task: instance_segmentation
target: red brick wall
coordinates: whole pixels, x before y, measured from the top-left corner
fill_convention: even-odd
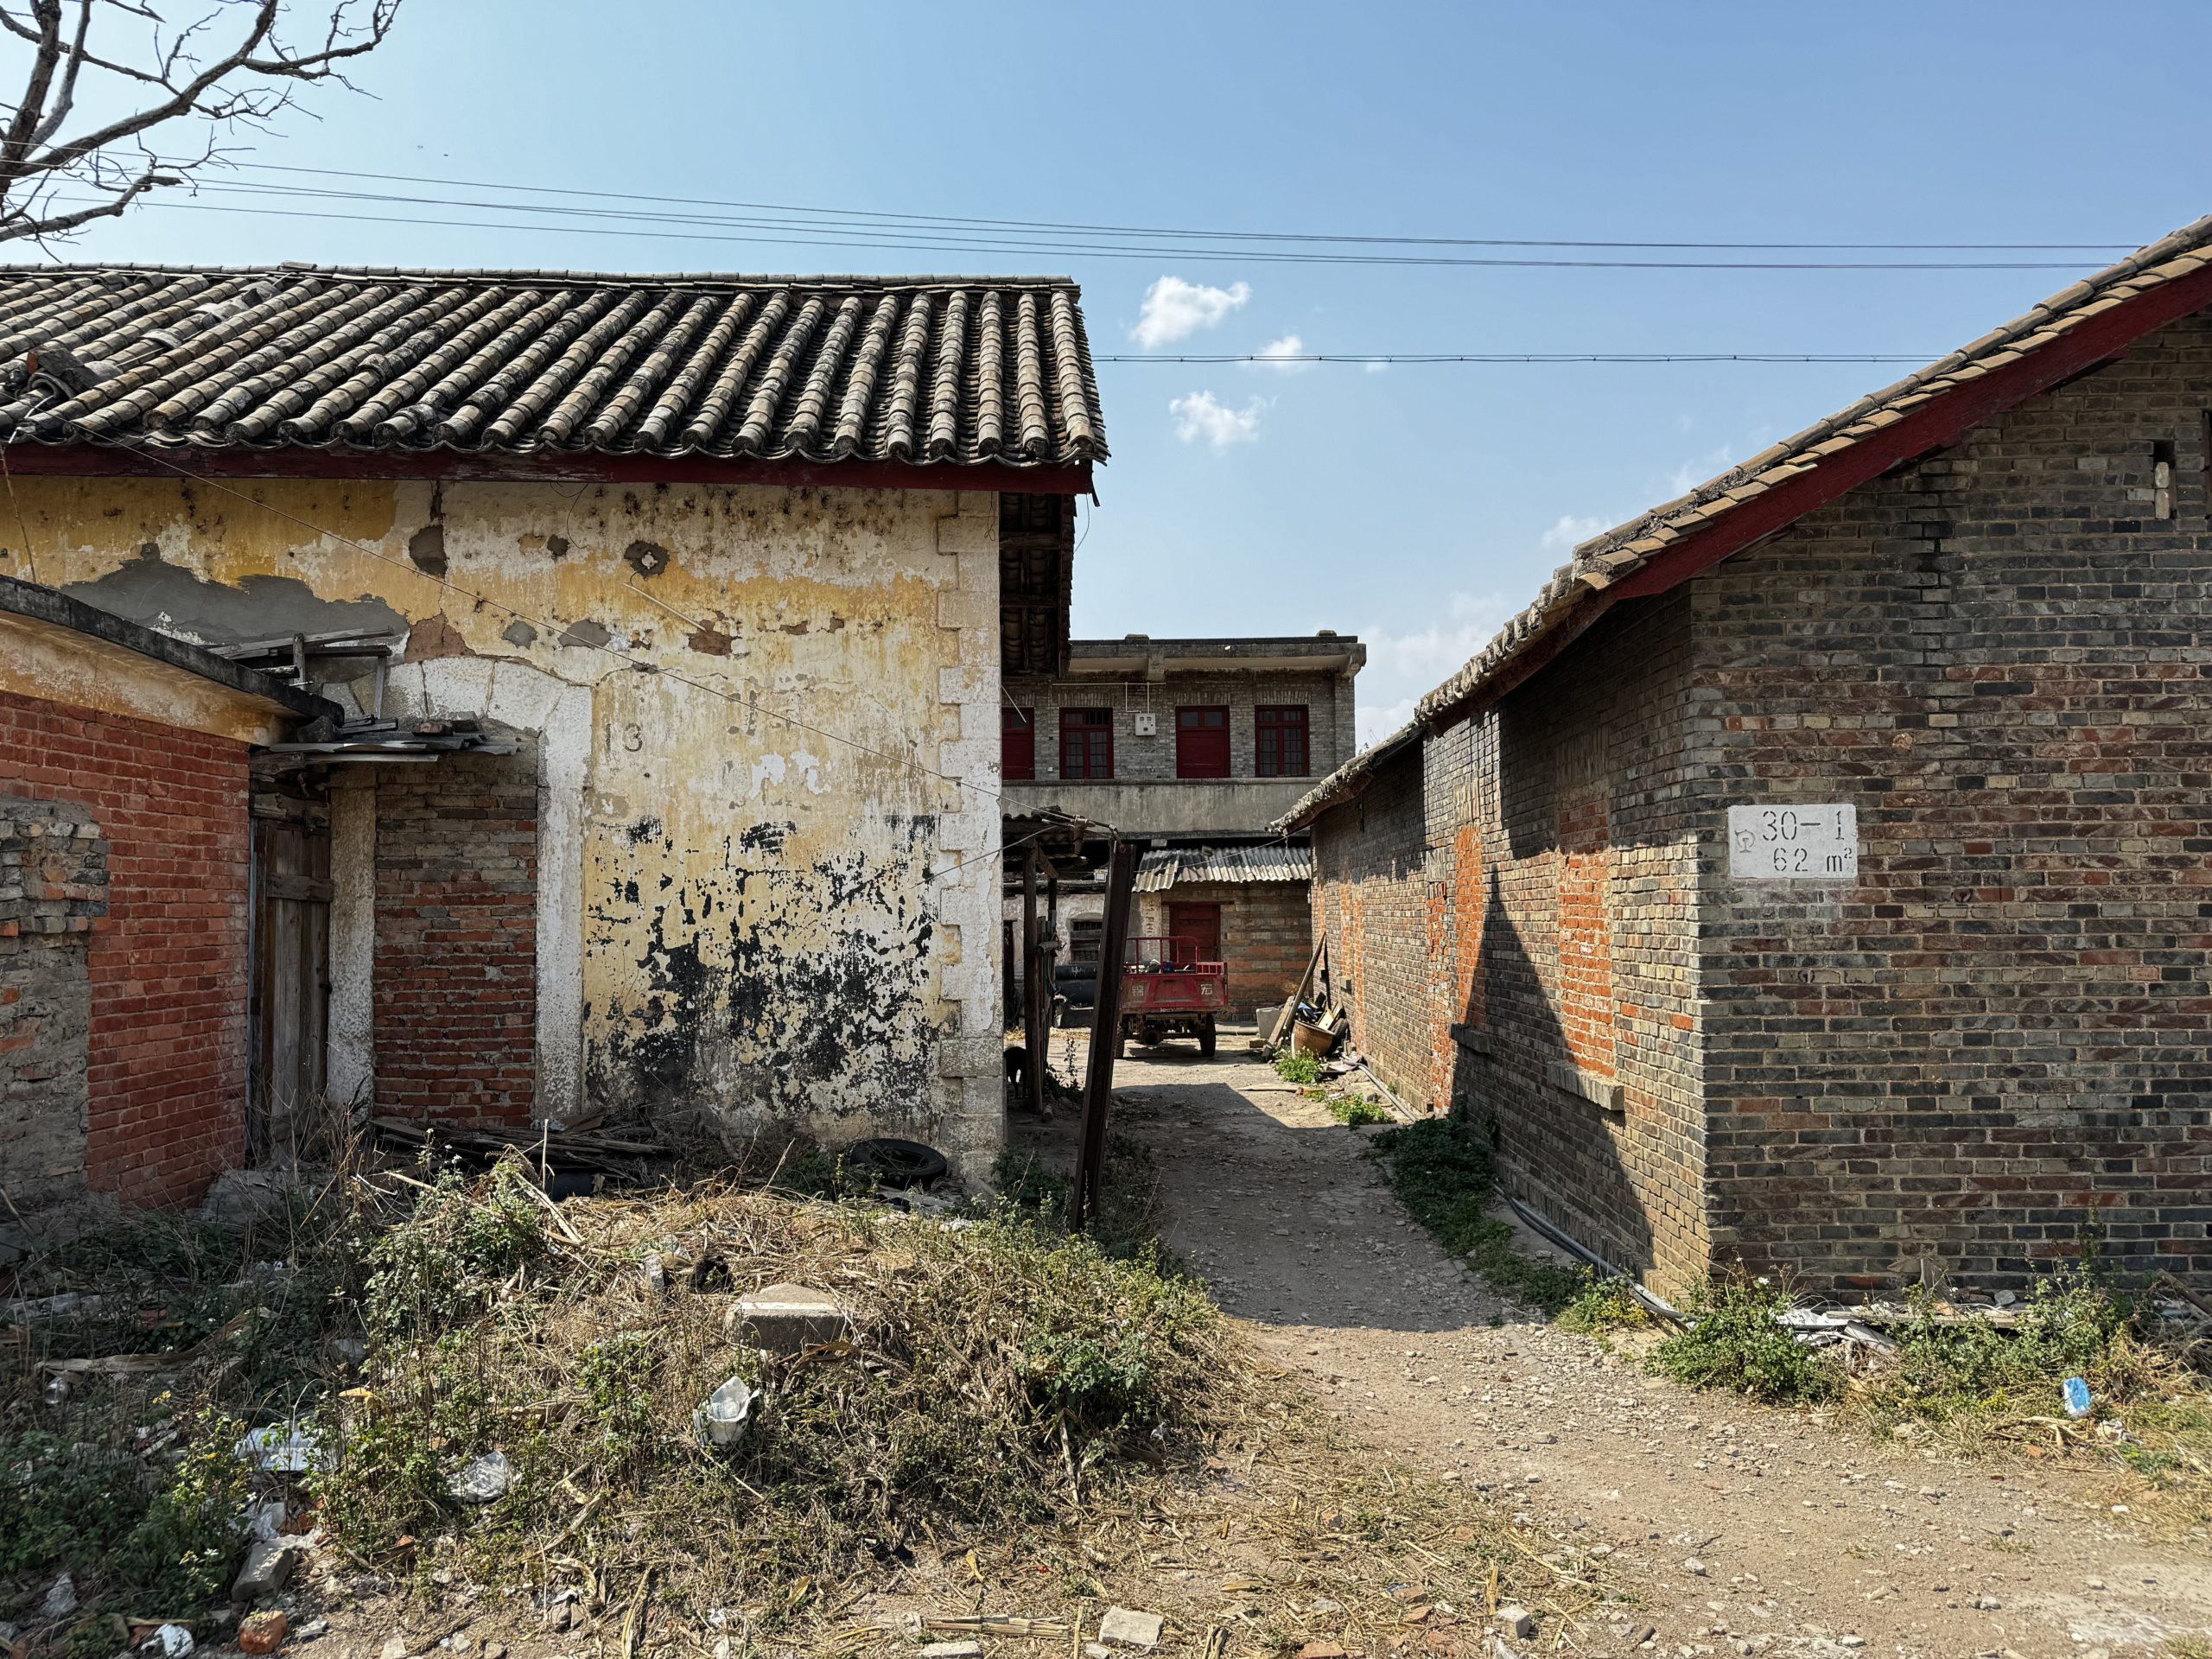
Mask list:
[[[464,1122],[529,1122],[535,1097],[536,934],[537,790],[534,755],[453,756],[429,766],[385,773],[378,785],[374,989],[376,1088],[379,1109],[399,1115]]]
[[[1351,1044],[1365,1054],[1382,1080],[1409,1102],[1426,1101],[1433,1046],[1428,894],[1425,882],[1421,752],[1415,748],[1386,764],[1366,794],[1327,815],[1315,827],[1314,922],[1327,933],[1332,981],[1351,1006]]]
[[[1696,853],[1685,831],[1681,762],[1690,683],[1689,606],[1678,597],[1605,621],[1583,651],[1482,716],[1458,721],[1380,768],[1367,791],[1314,824],[1316,915],[1328,928],[1332,959],[1354,965],[1353,1039],[1402,1097],[1465,1112],[1498,1147],[1506,1188],[1602,1252],[1671,1289],[1702,1276],[1707,1262],[1694,1021]]]
[[[244,1157],[246,1056],[249,819],[246,745],[136,720],[0,693],[0,791],[84,807],[109,843],[109,916],[95,929],[89,955],[92,1011],[86,1051],[89,1185],[142,1206],[195,1199],[215,1174]]]

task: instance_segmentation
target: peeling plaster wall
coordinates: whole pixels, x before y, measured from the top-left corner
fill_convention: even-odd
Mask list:
[[[582,1101],[705,1116],[732,1136],[797,1128],[835,1141],[882,1131],[942,1145],[970,1179],[984,1176],[1003,1135],[997,999],[998,499],[990,493],[271,481],[222,490],[168,480],[35,480],[16,486],[43,575],[94,604],[206,642],[402,622],[411,633],[388,708],[492,718],[539,737],[543,832],[556,851],[539,891],[538,1112],[560,1116]],[[334,962],[334,1083],[359,1088],[372,1073],[374,1034],[349,1023],[346,965]],[[334,946],[346,950],[342,896]]]

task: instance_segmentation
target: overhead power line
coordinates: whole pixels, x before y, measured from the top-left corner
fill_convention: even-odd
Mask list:
[[[1295,246],[1076,239],[1039,233],[966,232],[931,227],[664,213],[545,203],[203,181],[195,188],[211,194],[347,206],[446,208],[469,213],[538,214],[535,222],[289,207],[236,205],[196,197],[145,198],[139,205],[147,209],[573,236],[581,234],[659,241],[835,248],[881,251],[1005,255],[1061,262],[1103,259],[1155,263],[1166,260],[1361,268],[1693,270],[2078,270],[2089,262],[2076,259],[1691,258],[1656,257],[1598,258],[1557,255],[1467,255],[1430,252],[1328,251]]]
[[[2077,242],[1768,242],[1459,237],[1205,229],[925,214],[652,194],[257,162],[239,162],[244,170],[508,192],[513,194],[814,216],[822,219],[1031,232],[1058,232],[1180,238],[1392,245],[1745,251],[2074,251],[2109,254],[2132,251],[2133,244]]]

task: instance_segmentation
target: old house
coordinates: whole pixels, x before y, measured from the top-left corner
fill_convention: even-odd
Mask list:
[[[1141,843],[1132,933],[1190,938],[1201,956],[1226,961],[1230,1007],[1246,1018],[1256,1005],[1282,1000],[1304,970],[1310,948],[1310,853],[1302,835],[1287,837],[1270,826],[1321,778],[1351,755],[1355,746],[1355,680],[1366,658],[1358,639],[1325,631],[1313,636],[1073,640],[1064,671],[1045,676],[1009,676],[1001,715],[1007,844],[1017,847],[1051,814],[1086,824],[1046,839],[1073,878],[1058,884],[1052,914],[1058,963],[1078,979],[1095,973],[1104,898],[1096,871],[1109,830]],[[1020,863],[1009,860],[1007,918],[1019,915]]]
[[[6,542],[16,569],[107,613],[262,668],[335,706],[267,771],[328,943],[255,995],[257,1011],[302,1028],[287,1087],[421,1117],[521,1125],[604,1108],[746,1135],[800,1130],[834,1142],[884,1131],[932,1141],[976,1176],[999,1146],[999,715],[1001,672],[1055,672],[1065,649],[1073,504],[1106,448],[1076,289],[1065,280],[823,279],[327,270],[21,269],[0,276],[0,425],[14,493]],[[31,779],[57,800],[52,751],[12,744],[0,756],[0,796]],[[245,980],[208,987],[227,1019],[244,1014]],[[244,796],[226,802],[232,848],[246,831]]]
[[[1397,1088],[1470,1112],[1498,1147],[1509,1192],[1610,1261],[1677,1288],[1736,1260],[1832,1287],[1925,1276],[2002,1283],[2071,1249],[2088,1210],[2098,1211],[2109,1255],[2129,1268],[2212,1272],[2212,1057],[2206,1042],[2212,888],[2212,219],[2170,238],[1665,505],[1586,543],[1483,653],[1421,703],[1415,721],[1330,778],[1285,820],[1314,836],[1316,917],[1351,988],[1355,1039]]]

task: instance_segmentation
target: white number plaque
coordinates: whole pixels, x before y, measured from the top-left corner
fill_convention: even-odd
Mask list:
[[[1850,804],[1731,806],[1728,812],[1729,871],[1731,878],[1771,880],[1850,880],[1858,875],[1859,845],[1855,807]]]

